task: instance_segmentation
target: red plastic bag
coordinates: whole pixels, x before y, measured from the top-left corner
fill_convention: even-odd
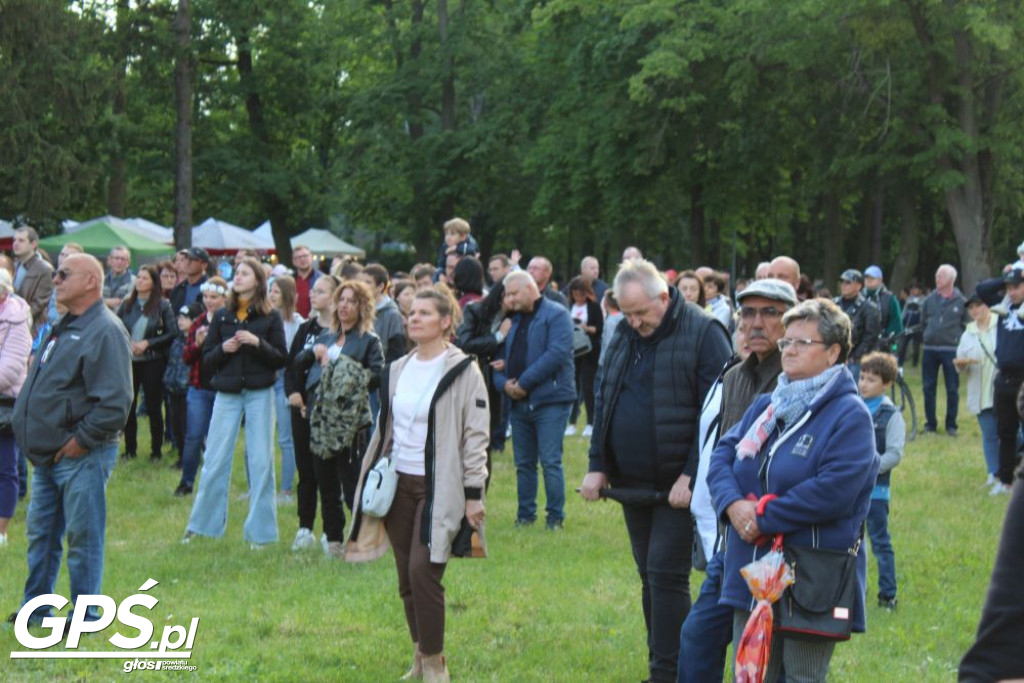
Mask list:
[[[761,683],[765,677],[769,660],[774,618],[772,604],[779,600],[787,587],[794,582],[794,575],[791,567],[785,562],[781,547],[781,535],[775,539],[772,550],[760,559],[743,567],[740,571],[757,603],[736,646],[735,679],[736,683]]]

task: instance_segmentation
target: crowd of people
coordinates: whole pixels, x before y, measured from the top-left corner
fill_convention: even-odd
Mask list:
[[[603,281],[596,257],[582,258],[578,273],[559,288],[550,259],[536,254],[521,268],[519,251],[482,258],[468,221],[448,220],[436,261],[393,275],[381,264],[338,260],[321,270],[308,247],[295,246],[291,270],[240,251],[227,273],[202,248],[181,249],[174,259],[132,268],[129,249],[113,248],[104,266],[75,243],[66,244],[52,267],[29,226],[16,231],[13,260],[0,266],[0,546],[19,498],[27,494],[26,459],[34,464],[27,526],[29,571],[23,601],[54,591],[65,539],[72,596],[101,593],[106,509],[104,486],[118,458],[137,458],[139,414],[148,415],[150,460],[159,463],[169,442],[182,475],[173,496],[195,496],[181,542],[225,535],[230,475],[243,424],[248,511],[242,537],[255,552],[278,540],[278,507],[294,504],[299,522],[291,551],[321,550],[327,557],[367,562],[392,549],[413,649],[412,677],[447,681],[443,573],[451,556],[486,556],[484,517],[491,458],[511,437],[518,503],[514,526],[529,527],[538,520],[539,479],[543,479],[545,529],[560,534],[566,526],[565,438],[589,438],[589,469],[578,490],[585,501],[618,498],[640,580],[650,681],[722,681],[728,646],[742,634],[754,602],[739,569],[768,551],[775,536],[792,544],[856,554],[856,602],[848,616],[854,631],[865,630],[867,571],[865,532],[877,561],[879,607],[898,608],[896,557],[888,527],[892,472],[905,446],[905,421],[888,397],[902,362],[921,353],[926,432],[937,432],[937,379],[941,367],[947,395],[944,432],[956,438],[960,377],[965,377],[968,409],[980,425],[990,494],[1010,494],[1019,459],[1024,351],[1024,263],[1014,264],[967,296],[958,291],[954,266],[939,266],[931,293],[913,285],[897,295],[886,288],[880,266],[844,270],[835,299],[784,254],[759,265],[754,278],[736,281],[709,267],[662,272],[635,247],[626,248],[612,284]],[[767,679],[825,680],[836,641],[775,634]],[[978,638],[963,667],[984,667],[983,648],[999,648],[999,628],[1022,628],[994,600],[1015,590],[998,568]],[[363,513],[362,488],[384,457],[398,474],[394,502],[383,516]],[[707,573],[696,602],[691,604],[689,576],[695,567]],[[36,624],[49,614],[42,607],[26,618]]]

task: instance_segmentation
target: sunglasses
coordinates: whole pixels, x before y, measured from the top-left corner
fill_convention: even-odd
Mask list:
[[[54,279],[61,281],[63,281],[67,279],[75,273],[73,271],[69,271],[65,269],[58,269],[54,275]]]

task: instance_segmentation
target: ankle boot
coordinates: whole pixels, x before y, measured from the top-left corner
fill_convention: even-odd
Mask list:
[[[451,680],[446,665],[446,661],[443,654],[429,655],[422,655],[423,680],[427,683],[447,683]]]
[[[412,666],[408,672],[399,679],[402,680],[409,680],[420,679],[423,677],[422,654],[419,649],[418,643],[414,643],[414,658]]]

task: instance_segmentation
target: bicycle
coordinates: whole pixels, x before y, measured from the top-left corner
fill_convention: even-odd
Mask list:
[[[900,362],[898,366],[897,376],[891,388],[891,399],[903,416],[909,429],[908,441],[913,441],[918,433],[918,421],[914,397],[905,379],[903,366]],[[905,356],[905,348],[912,337],[920,331],[920,325],[907,328],[902,333],[886,335],[880,338],[878,348],[894,355],[899,359]]]

